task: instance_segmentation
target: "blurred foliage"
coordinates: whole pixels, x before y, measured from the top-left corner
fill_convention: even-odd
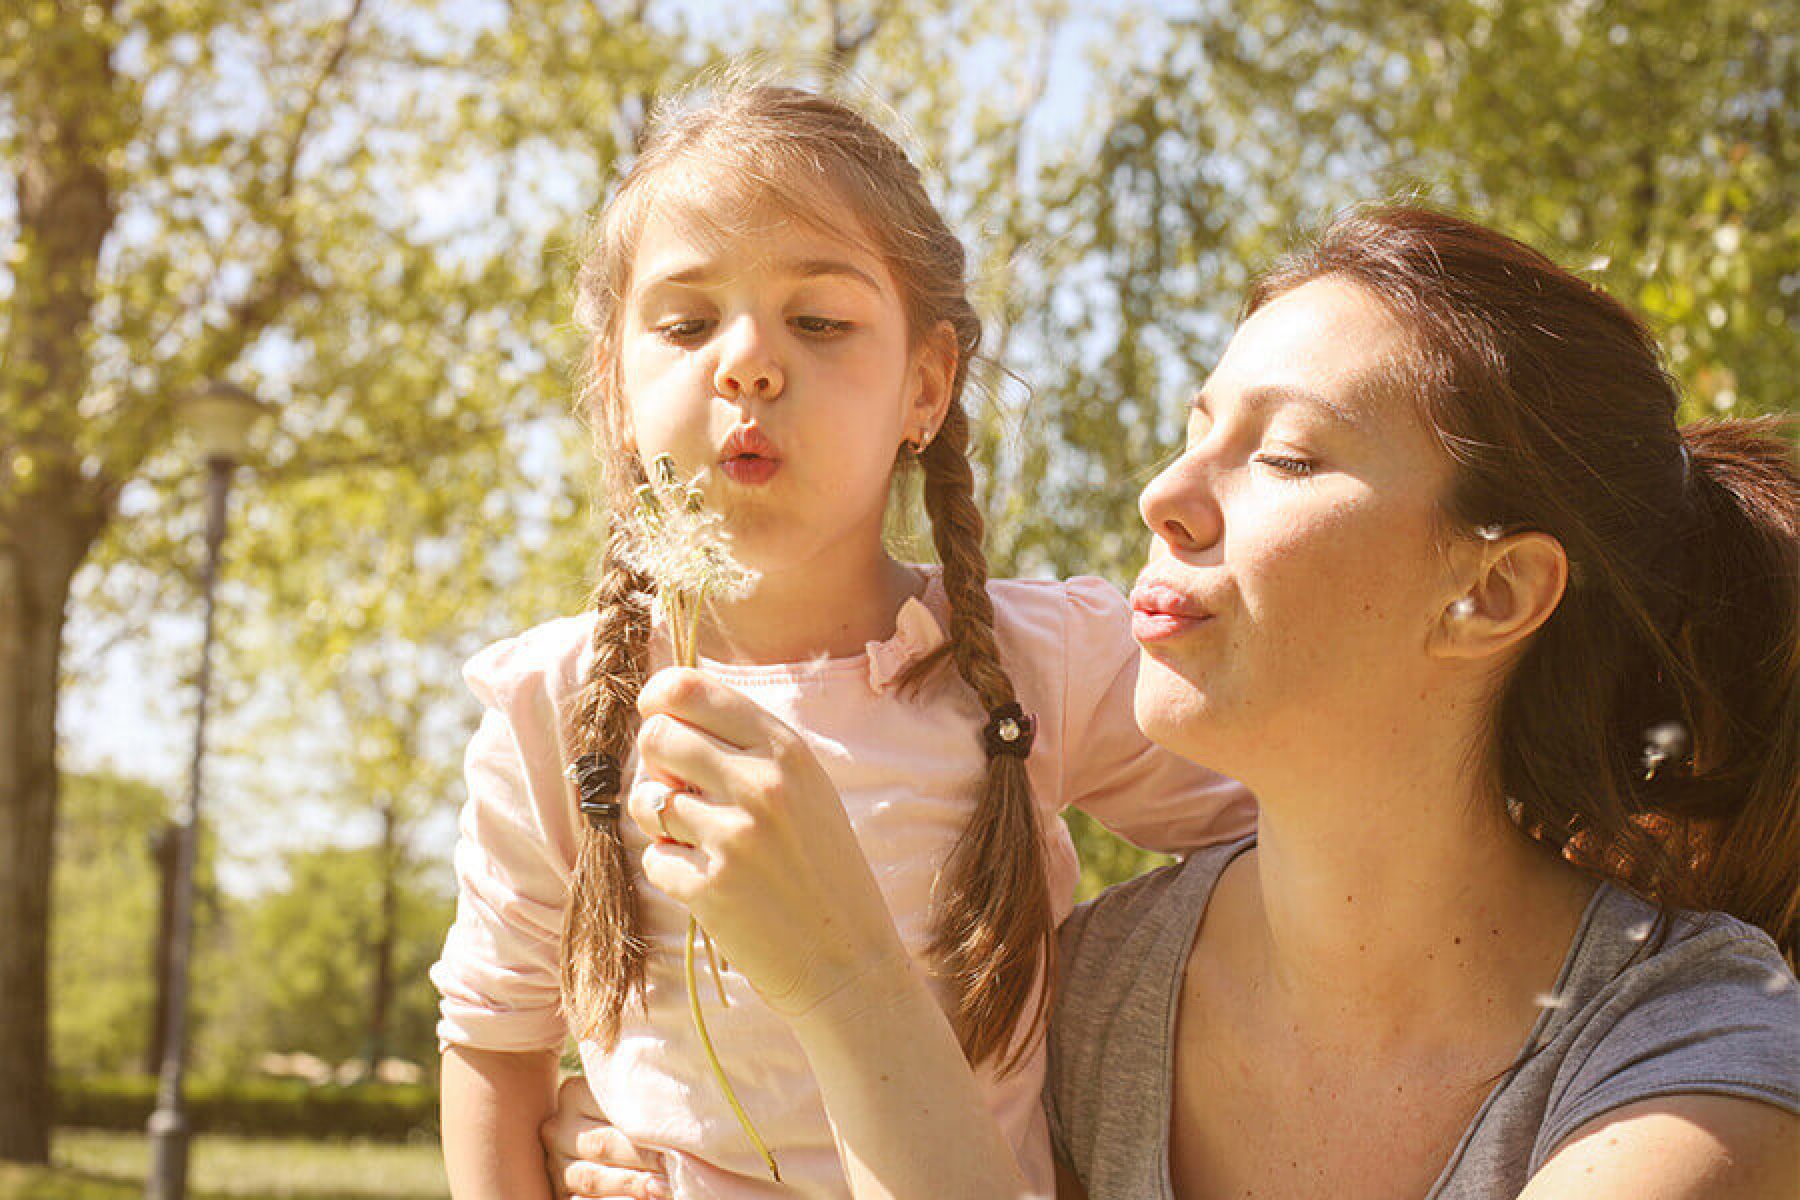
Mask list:
[[[1085,813],[1070,809],[1064,815],[1077,850],[1081,868],[1075,897],[1078,903],[1092,899],[1107,887],[1174,861],[1170,856],[1141,849],[1112,834]]]
[[[1043,165],[1023,220],[1042,248],[1029,270],[1016,271],[1015,367],[1033,386],[1029,426],[1036,444],[997,485],[998,542],[1013,569],[1093,570],[1122,581],[1140,560],[1134,497],[1178,436],[1175,414],[1224,347],[1249,278],[1336,210],[1362,200],[1407,196],[1459,208],[1538,247],[1639,307],[1660,330],[1692,416],[1790,410],[1800,292],[1800,216],[1794,202],[1795,29],[1759,0],[1687,5],[1670,0],[1599,4],[1444,0],[1402,5],[1386,0],[1202,0],[1176,16],[1142,15],[1097,41],[1092,60],[1100,89],[1081,137]]]
[[[727,53],[758,48],[903,129],[970,252],[992,360],[977,367],[977,451],[996,574],[1097,573],[1127,583],[1144,551],[1134,498],[1178,438],[1177,411],[1223,347],[1249,275],[1342,205],[1401,192],[1465,208],[1614,288],[1658,323],[1694,415],[1791,409],[1800,249],[1794,178],[1795,29],[1754,0],[1587,2],[1199,0],[1176,11],[1031,0],[894,4],[777,0],[691,26],[682,6],[561,0],[531,5],[183,2],[24,6],[0,19],[0,164],[21,202],[0,210],[0,231],[16,236],[0,268],[0,548],[68,541],[77,613],[106,636],[185,665],[193,645],[153,634],[148,614],[195,608],[200,478],[173,426],[173,401],[213,378],[232,378],[280,407],[242,487],[221,592],[220,757],[260,768],[223,819],[276,826],[316,811],[351,848],[292,856],[288,880],[232,914],[214,939],[270,976],[206,991],[228,997],[202,1025],[202,1054],[240,1063],[261,1037],[355,1054],[373,929],[366,914],[308,900],[397,890],[395,1038],[411,1047],[427,1036],[418,973],[441,935],[441,833],[473,712],[455,665],[484,641],[580,605],[596,542],[586,511],[584,438],[565,414],[580,348],[569,317],[572,253],[585,220],[629,162],[647,105]],[[58,886],[58,1052],[70,1068],[124,1063],[148,984],[97,960],[104,919],[148,959],[149,920],[126,817],[81,816],[69,809]],[[1153,863],[1075,814],[1085,894]],[[61,219],[24,185],[48,179],[65,188]]]
[[[113,778],[76,776],[65,779],[53,879],[51,1038],[55,1060],[95,1071],[115,1071],[144,1066],[155,1002],[154,956],[160,898],[153,842],[169,825],[171,807],[167,796],[145,784]]]
[[[378,847],[331,847],[292,851],[284,859],[285,882],[248,896],[223,896],[215,882],[216,838],[202,838],[192,989],[193,1070],[202,1088],[252,1075],[259,1057],[270,1052],[310,1054],[334,1066],[370,1053],[370,1013],[385,866]],[[51,960],[53,1057],[63,1071],[81,1076],[139,1072],[137,1081],[117,1085],[132,1093],[153,1087],[148,1062],[156,988],[152,965],[159,913],[158,876],[151,842],[168,825],[170,802],[155,788],[111,777],[67,776],[55,871]],[[435,1069],[436,995],[424,974],[440,947],[452,908],[441,887],[432,887],[417,865],[399,866],[392,988],[384,1054]],[[300,1087],[290,1081],[265,1081],[271,1094]]]
[[[149,1069],[146,1059],[152,1040],[157,981],[153,969],[161,899],[154,843],[173,832],[173,803],[163,792],[137,781],[106,775],[65,777],[54,868],[51,967],[51,1034],[54,1059],[79,1070],[106,1072]],[[196,872],[195,945],[195,1022],[203,1026],[213,1006],[214,993],[203,984],[224,962],[218,939],[225,923],[215,876],[216,844],[211,836],[202,836]]]
[[[186,1091],[186,1112],[193,1132],[342,1141],[348,1140],[427,1141],[434,1139],[438,1128],[437,1089],[430,1083],[403,1085],[367,1083],[346,1086],[316,1085],[293,1079],[217,1079],[194,1081]],[[55,1120],[60,1127],[142,1133],[156,1104],[157,1080],[142,1075],[59,1080],[55,1089]]]
[[[370,1014],[381,906],[382,865],[375,847],[327,848],[289,852],[285,861],[286,885],[235,904],[228,940],[235,969],[217,1000],[200,1049],[199,1068],[214,1078],[242,1079],[265,1052],[308,1053],[335,1065],[370,1055]],[[410,868],[401,879],[394,937],[393,983],[382,1054],[422,1065],[430,1073],[436,1065],[436,994],[425,974],[440,949],[452,906],[440,890],[427,888]]]

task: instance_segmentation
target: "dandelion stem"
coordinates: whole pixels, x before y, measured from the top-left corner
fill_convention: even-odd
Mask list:
[[[684,972],[691,1015],[705,1053],[730,1107],[776,1183],[781,1182],[778,1165],[739,1101],[723,1069],[709,1034],[700,1004],[695,965],[695,947],[698,936],[702,936],[698,922],[690,916],[684,950]]]
[[[696,483],[681,484],[674,460],[663,454],[649,463],[648,482],[636,489],[635,551],[641,568],[656,582],[658,600],[669,632],[673,662],[680,667],[698,667],[699,622],[710,595],[728,595],[745,587],[753,576],[732,557],[720,517],[706,510],[704,493]],[[684,951],[684,975],[692,1018],[714,1076],[739,1123],[778,1184],[780,1179],[777,1163],[739,1101],[713,1046],[701,1003],[695,969],[695,942],[703,940],[720,1004],[730,1005],[711,939],[690,914]]]

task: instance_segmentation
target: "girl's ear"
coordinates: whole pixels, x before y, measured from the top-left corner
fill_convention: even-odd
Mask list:
[[[1485,542],[1471,579],[1463,593],[1450,600],[1433,624],[1429,646],[1436,655],[1447,658],[1480,659],[1501,655],[1519,645],[1547,621],[1560,602],[1568,582],[1568,558],[1557,539],[1539,532],[1521,532]]]
[[[932,436],[941,427],[952,399],[951,392],[958,365],[959,354],[953,326],[947,321],[941,321],[928,335],[921,339],[912,356],[909,372],[908,405],[904,426],[910,436],[922,432]]]

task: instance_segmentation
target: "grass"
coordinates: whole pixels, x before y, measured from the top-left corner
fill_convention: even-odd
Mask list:
[[[203,1134],[195,1139],[190,1151],[189,1196],[198,1200],[446,1200],[449,1193],[436,1143],[316,1142]],[[0,1166],[0,1200],[140,1200],[151,1156],[145,1135],[62,1129],[54,1135],[50,1169]]]

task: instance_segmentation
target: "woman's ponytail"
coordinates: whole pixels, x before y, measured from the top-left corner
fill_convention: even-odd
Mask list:
[[[1686,601],[1677,639],[1678,652],[1692,671],[1687,704],[1694,730],[1692,769],[1672,773],[1669,807],[1701,821],[1686,904],[1732,913],[1767,930],[1792,960],[1800,949],[1800,623],[1800,474],[1793,444],[1776,418],[1699,422],[1682,430],[1693,531],[1687,541],[1683,588]]]

